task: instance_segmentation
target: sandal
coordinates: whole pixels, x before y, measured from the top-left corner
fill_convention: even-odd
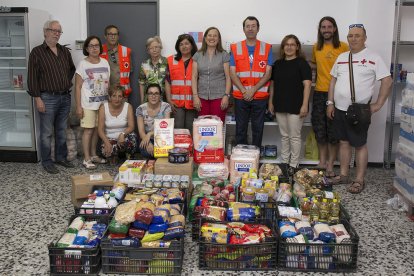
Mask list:
[[[95,163],[102,164],[106,164],[107,162],[107,160],[103,158],[101,158],[98,156],[92,156],[91,159],[92,162]]]
[[[328,178],[336,178],[337,176],[334,171],[326,171],[325,176]]]
[[[83,162],[83,166],[87,169],[95,169],[96,167],[95,163],[94,165],[92,161],[93,160],[87,160],[89,161],[84,160]]]
[[[336,176],[329,178],[329,182],[330,184],[339,185],[343,184],[347,185],[345,184],[349,184],[351,183],[349,177],[350,176],[340,175],[338,176]]]
[[[358,194],[362,192],[364,190],[365,186],[365,182],[363,180],[362,182],[354,180],[350,185],[347,190],[350,193],[354,194]]]

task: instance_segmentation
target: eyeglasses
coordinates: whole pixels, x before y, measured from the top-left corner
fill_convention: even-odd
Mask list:
[[[297,44],[285,44],[284,47],[297,47]]]
[[[116,64],[117,62],[116,58],[115,53],[112,52],[110,55],[110,58],[111,62]]]
[[[105,35],[109,36],[114,37],[118,36],[118,33],[108,33]]]
[[[54,33],[59,34],[60,35],[64,33],[62,31],[57,29],[53,29],[47,28],[46,30],[51,32]]]
[[[160,93],[156,93],[158,92],[154,93],[147,93],[148,96],[160,96]]]
[[[99,49],[100,48],[100,44],[91,44],[87,46],[89,47],[87,48],[94,49]]]
[[[349,29],[354,28],[360,28],[364,29],[364,25],[362,24],[351,24],[350,26],[349,24]]]

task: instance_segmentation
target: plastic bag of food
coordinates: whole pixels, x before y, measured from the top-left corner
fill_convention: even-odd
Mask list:
[[[280,168],[277,164],[267,163],[263,163],[265,164],[262,164],[259,170],[259,177],[265,180],[270,180],[272,176],[280,176],[283,174],[281,169]]]
[[[200,217],[205,218],[216,221],[225,221],[226,217],[226,209],[221,207],[213,206],[207,206],[209,207],[202,208],[202,210],[200,214]]]
[[[207,178],[228,179],[229,173],[228,164],[228,160],[226,159],[225,158],[223,163],[203,163],[199,164],[198,171],[198,177],[202,179]]]
[[[343,240],[348,239],[348,240],[351,238],[348,232],[345,228],[343,224],[336,224],[338,225],[334,225],[330,226],[330,228],[334,233],[336,238],[336,242],[338,243],[342,243]]]
[[[178,238],[183,238],[185,234],[184,228],[182,226],[178,226],[176,227],[172,227],[167,229],[166,231],[163,239],[166,240],[170,240]]]
[[[293,223],[289,221],[279,221],[279,225],[280,233],[282,238],[290,238],[296,236],[297,234],[295,227]]]
[[[154,213],[153,219],[152,222],[154,224],[159,224],[166,223],[168,220],[170,216],[169,211],[167,209],[163,209],[157,208]]]
[[[203,223],[202,227],[201,228],[201,232],[221,233],[227,234],[228,233],[228,229],[226,225],[225,224],[207,223]]]
[[[73,242],[74,245],[85,245],[89,239],[91,235],[90,236],[90,231],[86,230],[80,230],[77,235],[74,241]]]
[[[231,235],[229,241],[230,244],[254,244],[259,243],[261,242],[261,238],[259,234],[255,233],[248,233],[244,235]]]
[[[160,224],[150,224],[149,227],[148,231],[151,235],[152,234],[160,232],[165,232],[168,228],[168,224],[166,223],[162,223]]]
[[[128,224],[134,221],[135,219],[135,213],[136,203],[135,201],[132,201],[118,205],[115,212],[115,221],[121,224]]]
[[[170,220],[169,221],[169,226],[170,228],[180,226],[185,226],[185,216],[180,214],[178,215],[171,216]]]
[[[143,238],[145,234],[145,230],[141,229],[133,228],[131,227],[128,232],[128,234],[131,238],[132,237],[136,238],[141,239]]]
[[[164,200],[164,197],[162,195],[154,194],[150,196],[150,199],[153,204],[157,207],[163,204]]]
[[[230,221],[254,221],[256,217],[255,210],[255,208],[248,207],[246,208],[229,208],[227,212],[227,219]]]
[[[153,211],[149,209],[145,208],[143,208],[135,213],[135,221],[138,221],[148,225],[152,223],[151,222],[153,218]]]
[[[314,229],[315,233],[319,240],[320,240],[327,243],[335,241],[335,235],[331,229],[328,225],[329,224],[321,223],[317,223],[314,225]]]
[[[223,244],[227,244],[228,242],[228,234],[226,233],[218,233],[206,232],[202,232],[202,236],[205,240],[207,242]]]
[[[255,233],[262,234],[262,233],[266,236],[272,236],[272,231],[270,228],[265,225],[259,224],[246,224],[242,227],[242,231],[243,230],[250,233]]]
[[[167,197],[169,203],[171,204],[182,203],[184,200],[182,194],[181,196],[181,192],[178,192],[174,193],[169,193]]]
[[[313,240],[314,238],[314,233],[313,229],[308,221],[298,221],[295,223],[295,227],[299,233],[306,237],[309,240]]]
[[[139,202],[137,203],[135,211],[137,211],[143,208],[145,208],[149,209],[153,212],[154,212],[156,207],[155,206],[151,201],[147,201],[149,202]]]
[[[148,232],[146,232],[146,233],[142,239],[141,241],[142,243],[147,242],[156,241],[162,239],[164,236],[164,232],[160,232],[152,234],[151,234]]]
[[[76,237],[76,234],[74,233],[65,233],[61,238],[56,244],[57,247],[68,247],[73,244],[74,241]]]
[[[129,223],[127,224],[123,224],[119,222],[114,218],[112,218],[112,220],[110,222],[109,227],[108,229],[110,233],[119,234],[126,234],[128,231],[129,227]]]
[[[85,220],[83,217],[79,216],[74,219],[69,226],[66,232],[70,233],[74,233],[74,234],[78,233],[79,230],[81,230],[84,224]]]
[[[149,224],[144,223],[140,221],[134,221],[132,224],[133,227],[139,229],[143,229],[141,230],[147,231],[149,228]]]
[[[161,241],[152,241],[150,242],[143,242],[142,245],[143,248],[169,248],[171,242]]]

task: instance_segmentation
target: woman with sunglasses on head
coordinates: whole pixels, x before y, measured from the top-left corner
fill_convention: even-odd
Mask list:
[[[139,134],[141,141],[139,146],[141,155],[145,158],[153,158],[154,154],[154,119],[161,119],[170,118],[171,111],[171,107],[168,103],[161,101],[161,88],[159,84],[155,83],[148,85],[146,89],[146,96],[148,100],[146,103],[142,104],[137,108],[136,113]]]
[[[175,46],[177,52],[176,56],[172,55],[167,58],[169,71],[166,78],[165,87],[166,95],[168,103],[170,103],[174,118],[175,118],[174,125],[175,128],[185,128],[192,131],[192,126],[194,119],[196,116],[196,111],[193,106],[192,86],[191,82],[192,76],[192,67],[193,61],[192,57],[197,51],[197,46],[192,36],[188,34],[183,34],[178,36]]]
[[[303,54],[300,41],[296,36],[291,34],[286,36],[282,41],[279,52],[281,58],[276,60],[273,66],[270,88],[270,94],[268,108],[271,113],[276,113],[276,117],[282,138],[281,139],[281,152],[282,162],[289,175],[293,174],[294,168],[298,167],[301,148],[301,131],[304,119],[308,114],[308,108],[312,76],[311,69]]]
[[[121,86],[116,86],[109,89],[109,100],[99,107],[98,127],[98,134],[102,141],[101,148],[102,155],[106,157],[107,159],[110,158],[111,164],[116,164],[120,153],[124,153],[128,159],[135,154],[137,147],[137,136],[134,131],[134,115],[132,106],[125,101],[125,89]]]
[[[216,27],[210,27],[205,31],[201,49],[193,56],[192,87],[194,108],[199,111],[199,115],[216,115],[224,122],[229,100],[231,89],[230,68],[229,66],[230,56],[222,47],[221,35],[219,31]]]
[[[150,58],[145,61],[141,64],[139,75],[140,99],[142,103],[146,102],[147,98],[145,94],[146,86],[152,83],[158,83],[162,90],[162,95],[161,99],[165,101],[165,79],[168,69],[168,65],[166,57],[161,56],[162,44],[161,40],[159,36],[155,36],[147,39],[146,46],[147,53],[149,54]]]
[[[106,59],[99,57],[103,50],[101,40],[96,36],[89,36],[85,41],[83,47],[83,54],[87,57],[80,61],[76,69],[75,86],[76,114],[80,120],[80,124],[83,129],[82,144],[84,156],[83,165],[88,169],[93,169],[97,166],[93,163],[106,163],[107,161],[97,156],[96,151],[98,139],[97,123],[98,119],[98,110],[101,104],[107,101],[108,97],[108,90],[110,74],[110,67]]]

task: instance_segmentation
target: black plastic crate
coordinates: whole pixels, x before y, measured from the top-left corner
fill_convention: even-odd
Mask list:
[[[315,272],[349,272],[356,271],[357,267],[357,261],[359,237],[354,229],[347,220],[341,219],[340,221],[345,227],[351,238],[342,241],[342,243],[316,244],[308,244],[289,242],[283,238],[279,238],[278,249],[278,255],[277,262],[278,270]],[[279,229],[277,225],[277,230],[279,235]]]
[[[207,242],[201,236],[199,243],[199,270],[216,270],[239,271],[261,271],[275,270],[277,265],[277,246],[278,240],[276,236],[276,230],[271,221],[265,220],[259,220],[256,222],[246,222],[246,224],[264,224],[272,229],[274,237],[268,238],[264,242],[256,244],[237,245],[229,244],[222,244]]]
[[[176,240],[172,240],[169,248],[139,248],[120,246],[114,246],[109,239],[105,238],[101,243],[102,253],[102,269],[104,273],[111,274],[132,274],[155,275],[181,275],[184,251],[184,239]]]
[[[92,248],[69,248],[71,247],[64,248],[55,246],[56,242],[48,245],[50,272],[51,275],[83,275],[85,274],[98,275],[101,268],[101,251],[99,246]],[[108,227],[109,223],[109,216],[85,215],[80,215],[85,218],[85,221],[97,221],[100,223],[105,223]],[[79,216],[79,215],[75,215],[70,218],[69,225],[75,218]]]

